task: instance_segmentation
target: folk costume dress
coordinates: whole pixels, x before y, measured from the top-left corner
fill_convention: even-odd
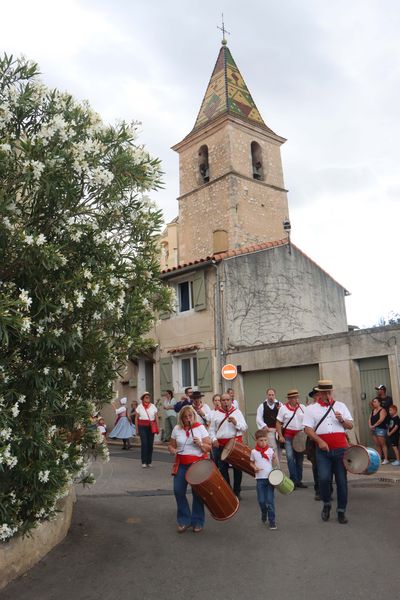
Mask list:
[[[319,426],[316,432],[319,437],[327,443],[329,447],[329,451],[324,451],[316,447],[316,458],[318,471],[319,487],[320,496],[325,506],[331,507],[331,484],[333,473],[335,476],[337,491],[337,513],[344,513],[346,509],[348,496],[347,479],[346,472],[343,461],[343,456],[349,444],[346,435],[346,431],[344,427],[335,416],[335,412],[340,412],[344,420],[349,421],[354,421],[346,405],[341,402],[332,401],[325,404],[322,400],[318,400],[314,404],[306,407],[303,420],[303,426],[314,429],[329,409],[329,413]]]
[[[177,522],[179,526],[184,527],[203,528],[205,519],[204,504],[200,497],[192,489],[192,508],[190,508],[186,493],[187,489],[186,473],[192,464],[208,457],[194,441],[194,437],[202,439],[210,437],[206,428],[198,423],[193,423],[193,425],[188,427],[175,426],[170,437],[176,441],[177,448],[177,452],[175,456],[175,463],[176,471],[173,484],[175,497],[177,505]]]
[[[135,430],[135,426],[129,421],[127,414],[127,408],[125,404],[116,409],[116,414],[117,416],[114,427],[110,433],[109,437],[112,439],[120,439],[124,440],[124,448],[125,446],[125,440],[127,441],[136,434]]]
[[[297,487],[302,482],[303,468],[303,461],[304,457],[303,453],[296,452],[293,447],[293,439],[298,432],[303,430],[303,420],[304,412],[306,408],[305,405],[299,404],[295,407],[293,407],[288,403],[281,406],[276,419],[282,424],[282,430],[285,440],[285,445],[286,455],[290,477]]]
[[[218,447],[213,455],[216,459],[218,468],[226,481],[230,486],[229,468],[229,464],[221,459],[222,452],[225,446],[232,438],[237,438],[241,443],[243,440],[242,434],[247,430],[247,424],[241,411],[232,407],[228,412],[218,409],[214,411],[209,430],[211,441],[218,441]],[[234,477],[233,490],[236,495],[240,495],[242,476],[242,471],[233,468]],[[228,422],[228,418],[232,416],[237,421],[236,426]]]

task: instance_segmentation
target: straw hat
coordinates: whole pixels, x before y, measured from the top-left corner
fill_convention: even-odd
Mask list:
[[[297,389],[290,389],[287,393],[287,398],[290,399],[294,397],[300,396],[299,395],[299,393]]]
[[[321,392],[325,392],[332,391],[333,389],[333,385],[331,380],[319,380],[317,386],[314,387],[315,391]]]

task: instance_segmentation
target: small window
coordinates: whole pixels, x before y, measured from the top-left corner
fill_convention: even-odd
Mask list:
[[[199,172],[200,178],[201,183],[205,183],[209,182],[209,166],[208,153],[208,149],[207,145],[203,145],[199,150],[198,157]]]
[[[179,312],[184,312],[193,309],[193,281],[186,281],[179,284],[178,285],[179,308]]]
[[[185,389],[187,387],[197,387],[197,360],[195,356],[180,358],[180,377],[181,389]]]
[[[253,178],[259,180],[264,179],[263,169],[262,152],[260,145],[256,142],[252,142],[251,145],[252,169]]]

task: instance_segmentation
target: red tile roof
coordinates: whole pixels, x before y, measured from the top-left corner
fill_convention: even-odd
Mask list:
[[[199,346],[195,345],[190,346],[177,348],[173,348],[167,351],[167,352],[172,354],[179,353],[183,353],[190,352],[196,350],[198,350]]]

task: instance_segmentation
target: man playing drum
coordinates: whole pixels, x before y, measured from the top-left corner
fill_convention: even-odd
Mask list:
[[[315,388],[317,393],[315,404],[306,407],[303,422],[305,432],[316,444],[316,459],[318,472],[320,496],[324,504],[321,515],[323,521],[329,521],[331,506],[331,484],[332,476],[334,472],[337,488],[337,517],[339,523],[344,524],[348,522],[345,514],[348,493],[346,472],[343,461],[343,457],[348,444],[345,431],[353,429],[353,419],[348,409],[344,403],[334,401],[332,394],[333,386],[330,380],[320,380]]]
[[[276,427],[279,441],[285,444],[286,455],[290,477],[294,483],[296,488],[306,488],[307,486],[302,483],[303,465],[304,452],[298,452],[293,446],[294,437],[303,430],[303,420],[304,412],[306,407],[299,403],[299,394],[297,390],[293,389],[288,391],[287,396],[288,402],[280,408],[277,416]]]
[[[228,393],[221,394],[221,408],[214,411],[209,430],[210,438],[215,449],[215,455],[218,467],[225,480],[230,486],[229,470],[228,472],[229,464],[221,459],[221,455],[225,445],[227,444],[229,440],[236,437],[242,443],[242,435],[247,429],[247,425],[243,415],[240,410],[233,407],[231,398]],[[240,499],[241,484],[243,472],[233,467],[234,479],[233,490],[236,496]]]
[[[281,406],[280,402],[276,398],[274,388],[267,388],[266,393],[266,398],[264,402],[260,404],[257,410],[256,420],[257,428],[266,430],[268,439],[268,444],[274,451],[278,465],[281,458],[281,451],[276,439],[276,421],[279,410]]]

